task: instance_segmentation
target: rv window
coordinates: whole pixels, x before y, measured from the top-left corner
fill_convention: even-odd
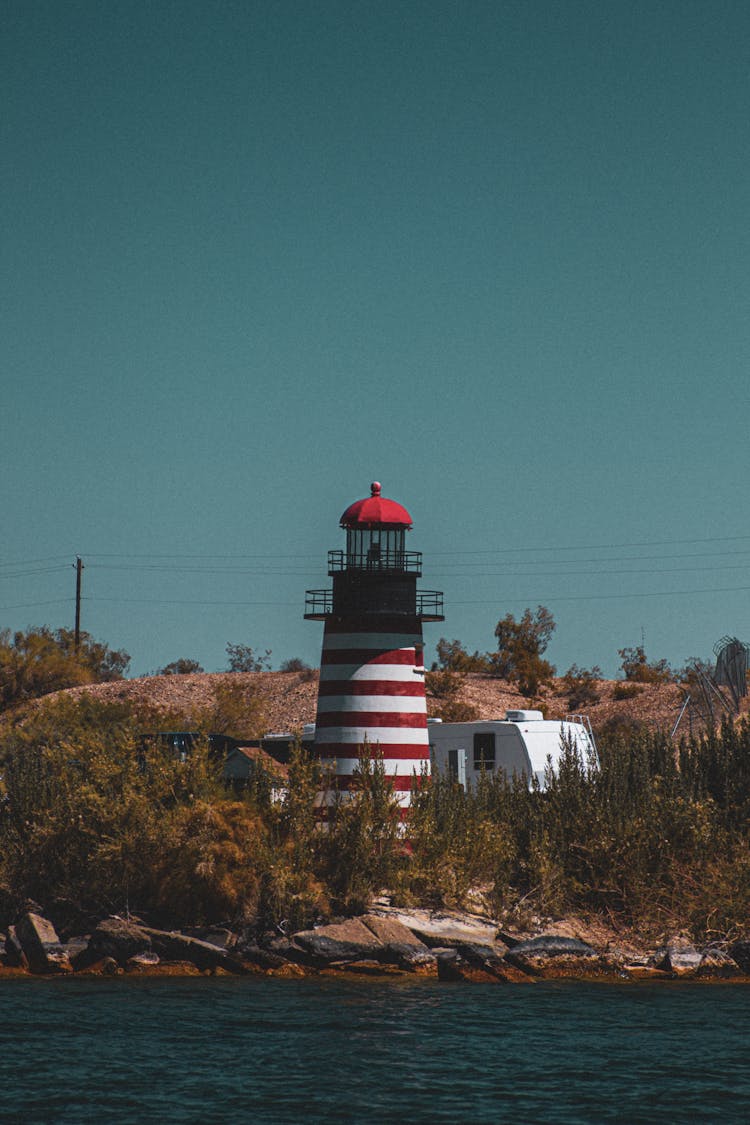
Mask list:
[[[474,770],[492,772],[495,767],[495,736],[494,732],[474,733],[473,742]]]

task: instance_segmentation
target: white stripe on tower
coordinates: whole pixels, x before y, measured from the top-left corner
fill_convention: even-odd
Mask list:
[[[316,725],[315,746],[323,768],[332,772],[341,790],[350,785],[365,743],[382,757],[385,770],[402,805],[408,805],[413,776],[428,773],[430,765],[423,669],[416,661],[416,649],[421,652],[422,640],[421,629],[408,632],[394,632],[392,618],[389,630],[374,631],[371,618],[359,631],[354,623],[325,621]]]

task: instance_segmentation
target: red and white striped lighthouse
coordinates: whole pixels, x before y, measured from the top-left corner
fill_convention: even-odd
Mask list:
[[[430,769],[424,678],[422,621],[442,621],[442,592],[417,590],[416,582],[421,573],[421,553],[404,550],[405,534],[413,525],[405,507],[381,496],[381,485],[374,481],[369,497],[349,505],[339,522],[346,531],[346,550],[329,551],[329,574],[333,579],[333,590],[307,590],[305,618],[325,621],[316,722],[315,753],[339,790],[349,789],[364,746],[381,757],[400,804],[408,806],[413,775]]]

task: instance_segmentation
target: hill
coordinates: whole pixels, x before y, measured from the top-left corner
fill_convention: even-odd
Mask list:
[[[214,673],[145,677],[70,689],[65,694],[74,697],[85,692],[106,701],[127,701],[167,713],[187,729],[196,724],[198,716],[221,706],[221,700],[231,693],[257,700],[250,729],[231,730],[232,734],[248,736],[272,730],[300,732],[304,724],[315,720],[317,673],[306,672]],[[651,728],[671,730],[677,720],[684,697],[680,688],[673,684],[637,685],[637,692],[629,699],[616,699],[618,691],[622,691],[623,681],[602,680],[595,682],[600,701],[583,708],[591,720],[595,732],[620,725],[643,724]],[[479,719],[503,718],[507,709],[542,705],[548,718],[562,719],[570,711],[562,680],[555,680],[533,704],[519,694],[511,683],[479,674],[470,674],[461,678],[457,699],[473,708]],[[428,694],[428,715],[440,715],[442,700]],[[681,729],[687,732],[687,721]]]

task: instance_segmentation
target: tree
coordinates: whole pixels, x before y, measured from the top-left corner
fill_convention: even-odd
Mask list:
[[[427,694],[437,701],[433,714],[445,722],[468,722],[477,719],[479,715],[476,707],[460,698],[466,681],[464,674],[448,669],[440,670],[434,669],[425,674],[425,686]]]
[[[270,663],[271,650],[266,650],[264,655],[257,655],[254,649],[248,645],[227,643],[226,648],[229,663],[228,672],[258,672],[269,669]]]
[[[78,649],[75,644],[75,636],[72,630],[60,629],[54,631],[46,625],[12,633],[8,630],[0,631],[0,709],[13,706],[18,703],[69,687],[121,679],[130,662],[130,656],[123,650],[111,650],[108,645],[96,641],[86,632],[81,632]]]
[[[583,707],[595,704],[600,700],[600,694],[598,684],[602,677],[601,668],[595,665],[590,669],[580,668],[574,663],[565,674],[562,680],[562,694],[567,695],[567,700],[570,711],[576,711]]]
[[[471,655],[459,640],[448,641],[447,638],[439,638],[436,648],[438,658],[437,665],[440,670],[463,673],[474,672],[487,672],[491,667],[491,661],[486,654],[482,654],[476,651]]]
[[[621,658],[621,669],[626,680],[637,683],[652,684],[668,683],[674,679],[674,673],[666,660],[648,662],[643,645],[618,650],[618,654]]]
[[[548,682],[554,675],[554,666],[542,658],[556,626],[552,614],[546,607],[538,606],[534,613],[527,608],[519,622],[510,613],[496,625],[495,633],[498,643],[498,651],[493,658],[494,667],[497,675],[517,683],[522,694],[530,697],[535,695],[542,684]]]
[[[197,673],[203,673],[204,669],[197,661],[190,659],[181,658],[168,664],[156,671],[155,675],[179,675]]]
[[[297,657],[284,660],[280,666],[280,671],[286,673],[310,671],[310,667],[305,661]]]

